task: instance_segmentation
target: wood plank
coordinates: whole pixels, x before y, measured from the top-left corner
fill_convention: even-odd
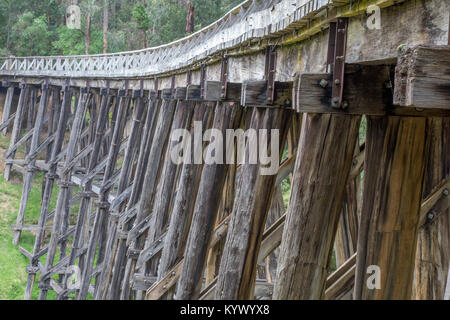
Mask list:
[[[362,213],[358,241],[358,252],[354,294],[356,299],[411,299],[415,253],[420,214],[420,207],[425,164],[425,144],[426,120],[421,118],[389,117],[368,117],[366,144],[365,175]],[[373,272],[368,273],[368,267],[373,265],[378,266],[380,271],[380,286],[377,290],[371,289],[367,286],[367,279]]]
[[[419,231],[415,263],[413,298],[421,300],[443,300],[445,291],[450,259],[450,216],[449,212],[450,200],[449,192],[450,188],[450,160],[448,152],[450,151],[450,139],[448,139],[450,126],[450,119],[436,118],[427,119],[427,142],[429,146],[425,175],[424,188],[424,196],[429,196],[422,204],[422,208],[419,223],[422,226]]]
[[[450,110],[450,77],[448,70],[450,67],[450,46],[419,45],[405,50],[399,56],[395,74],[394,104],[406,107],[412,107],[424,109],[434,108]]]
[[[251,149],[246,147],[246,160],[241,169],[240,181],[241,189],[236,198],[228,230],[228,234],[221,259],[219,271],[215,298],[227,300],[244,299],[252,299],[254,295],[254,285],[256,277],[256,263],[268,213],[275,185],[276,175],[264,175],[261,170],[263,166],[260,162],[256,164],[249,163]],[[271,150],[270,152],[282,153],[287,130],[287,124],[291,113],[286,110],[269,108],[264,109],[254,108],[250,128],[260,132],[260,130],[277,130],[277,136],[267,136],[267,143],[271,143],[274,139],[281,150]],[[260,139],[259,148],[264,147]],[[269,145],[265,146],[270,149]]]
[[[184,251],[194,209],[195,201],[203,167],[202,160],[200,164],[193,161],[190,163],[185,163],[180,174],[179,182],[170,219],[168,231],[164,247],[161,254],[160,264],[158,274],[158,280],[162,279],[182,256]],[[212,124],[215,107],[213,103],[197,103],[195,107],[193,118],[193,124],[197,121],[201,121],[203,130],[202,135]],[[206,143],[198,145],[194,145],[194,155],[202,151],[198,149],[206,145]],[[190,131],[192,140],[191,143],[194,144],[194,135],[196,128],[192,126]]]
[[[176,294],[178,299],[191,299],[197,296],[200,292],[201,278],[203,271],[208,247],[204,245],[210,241],[222,192],[229,165],[213,163],[211,164],[205,163],[203,169],[194,210],[191,226],[184,255],[185,259],[183,265],[182,271]],[[225,129],[235,128],[240,121],[240,110],[239,106],[222,103],[217,104],[213,128],[220,130],[225,137]],[[226,154],[224,149],[222,154]]]
[[[320,299],[324,292],[327,272],[343,198],[346,184],[352,163],[354,148],[357,137],[360,116],[324,115],[304,114],[295,167],[293,186],[283,236],[273,299]]]

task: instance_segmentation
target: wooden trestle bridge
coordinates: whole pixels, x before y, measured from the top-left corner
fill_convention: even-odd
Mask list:
[[[114,54],[62,57],[8,57],[0,59],[2,121],[0,131],[10,134],[10,146],[5,155],[5,180],[15,171],[23,176],[23,191],[14,231],[14,242],[29,260],[26,299],[31,298],[32,289],[38,287],[40,300],[54,290],[58,299],[416,299],[444,299],[450,258],[450,179],[450,65],[449,22],[450,0],[248,0],[218,21],[191,36],[160,47]],[[284,154],[277,175],[260,175],[260,164],[175,164],[170,157],[172,130],[183,128],[193,131],[195,120],[206,129],[278,129],[280,134],[280,154]],[[40,217],[37,225],[27,224],[27,203],[33,183],[39,172],[44,172]],[[36,240],[32,252],[20,247],[21,234],[31,231]],[[292,187],[287,211],[282,200],[281,182],[288,179]],[[338,269],[329,274],[333,252]],[[374,273],[379,276],[374,288],[368,285]],[[372,27],[373,19],[382,19],[380,28]],[[358,132],[367,132],[361,140]]]

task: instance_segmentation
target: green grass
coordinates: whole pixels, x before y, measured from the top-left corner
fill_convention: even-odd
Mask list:
[[[23,299],[28,275],[25,270],[29,262],[27,258],[19,252],[19,248],[12,244],[13,232],[10,226],[16,223],[16,216],[19,208],[22,189],[22,183],[18,179],[17,175],[13,174],[11,182],[5,182],[3,178],[3,174],[0,174],[0,299],[16,300]],[[25,224],[37,224],[40,212],[42,173],[35,178],[30,194],[24,221]],[[31,253],[34,245],[34,235],[29,231],[22,232],[19,245]],[[53,192],[51,203],[51,210],[56,205],[56,192]],[[32,299],[37,299],[38,295],[37,285],[33,289]],[[55,299],[54,292],[49,292],[48,299]],[[40,259],[45,262],[45,255]]]
[[[0,299],[16,300],[23,299],[28,276],[26,272],[26,267],[29,263],[28,258],[21,254],[18,247],[12,245],[13,234],[12,225],[16,223],[16,218],[20,203],[22,191],[22,175],[12,171],[9,182],[4,181],[3,174],[0,174]],[[41,193],[43,173],[39,173],[33,180],[25,215],[24,224],[37,224],[40,215]],[[24,231],[21,236],[19,245],[31,253],[34,245],[34,235],[29,231]],[[9,137],[0,135],[0,149],[6,150],[9,146]],[[16,158],[23,158],[24,147],[21,145],[16,154]],[[57,191],[53,193],[50,206],[52,210],[56,203]],[[35,300],[39,294],[35,284],[32,297]],[[54,298],[54,293],[49,293],[49,299]],[[45,261],[45,255],[40,261]],[[3,172],[3,166],[1,166],[1,172]]]

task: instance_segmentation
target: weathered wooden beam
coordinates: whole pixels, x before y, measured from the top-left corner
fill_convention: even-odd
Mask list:
[[[202,100],[201,97],[201,86],[199,85],[192,85],[192,84],[187,86],[186,99],[187,100],[194,101],[198,101]]]
[[[170,217],[170,207],[174,194],[176,183],[177,169],[182,166],[174,162],[170,154],[180,142],[172,138],[169,139],[166,155],[161,161],[164,161],[163,166],[152,206],[149,210],[151,211],[149,224],[152,226],[149,229],[145,243],[142,249],[152,246],[153,244],[163,232],[165,226]],[[172,132],[179,129],[185,129],[190,125],[194,109],[192,103],[180,100],[177,105],[171,129]],[[152,260],[150,264],[144,271],[144,275],[157,276],[157,263]],[[143,264],[145,269],[146,263]]]
[[[133,185],[131,193],[127,205],[120,214],[119,225],[120,233],[128,234],[133,227],[133,219],[137,211],[137,206],[136,204],[141,193],[143,183],[145,175],[142,174],[147,166],[151,148],[152,142],[161,108],[161,101],[158,97],[158,91],[150,92],[148,108],[145,123],[143,130],[143,138],[140,143],[139,153],[136,166],[134,170]],[[113,269],[118,271],[113,273],[110,279],[108,277],[106,286],[109,286],[108,290],[111,295],[120,292],[120,287],[124,271],[123,266],[127,261],[126,253],[128,248],[127,247],[126,237],[118,237],[118,242],[116,252],[113,257],[113,261],[107,264],[108,270],[104,272],[111,273]]]
[[[253,164],[249,163],[251,148],[246,147],[245,164],[242,165],[240,179],[241,189],[235,202],[220,265],[215,298],[228,300],[243,299],[252,299],[254,295],[254,282],[256,278],[256,263],[268,213],[275,185],[276,175],[263,174],[261,170],[262,163]],[[268,130],[271,134],[267,134],[267,144],[275,141],[281,150],[271,150],[270,152],[282,152],[287,131],[287,123],[290,114],[287,110],[268,108],[264,109],[254,108],[250,127],[260,134],[262,130]],[[259,148],[270,148],[268,144],[265,147],[259,136]],[[273,129],[277,131],[277,135],[272,135]]]
[[[2,117],[2,123],[5,123],[9,118],[11,111],[12,104],[14,93],[15,87],[10,85],[11,86],[8,86],[7,92],[4,103]],[[6,126],[5,128],[1,130],[1,134],[4,136],[6,135],[8,127]]]
[[[297,153],[291,197],[284,229],[278,268],[273,299],[318,299],[322,297],[324,291],[327,272],[337,226],[341,209],[344,192],[352,163],[353,152],[358,132],[360,116],[322,115],[305,114],[303,119],[300,139]]]
[[[30,152],[35,152],[38,146],[41,133],[41,129],[42,129],[45,111],[47,107],[49,93],[49,89],[47,84],[42,84],[42,90],[41,97],[34,127],[31,131],[33,135],[30,147]],[[16,221],[16,225],[20,226],[23,225],[26,208],[29,194],[31,189],[31,185],[35,170],[35,166],[36,158],[34,157],[28,160],[27,171],[25,175],[24,180],[22,192],[20,205]],[[22,231],[18,230],[14,233],[13,242],[14,245],[18,245],[21,233]]]
[[[353,289],[354,282],[354,278],[356,262],[356,252],[351,258],[344,263],[334,272],[328,277],[326,287],[327,285],[327,290],[325,294],[325,299],[338,299],[340,295],[336,293],[340,293],[346,292]],[[450,179],[448,179],[439,186],[437,190],[430,195],[422,202],[420,212],[421,219],[419,224],[422,231],[430,223],[427,217],[431,210],[436,206],[441,207],[441,214],[449,214],[444,212],[450,207],[450,200],[445,190],[449,190],[450,186]],[[351,286],[350,288],[348,281],[351,275]],[[424,276],[423,272],[422,274],[416,274],[416,277],[420,276]],[[335,288],[331,291],[327,292],[331,287]],[[352,274],[346,274],[349,270]],[[416,269],[417,267],[417,258],[416,256]],[[443,294],[439,290],[439,295]],[[416,292],[414,297],[418,297]],[[430,289],[434,288],[433,284]]]
[[[91,280],[95,256],[97,255],[96,263],[99,264],[103,262],[104,254],[104,250],[103,241],[106,241],[105,236],[106,230],[108,226],[110,218],[108,214],[109,210],[108,196],[110,191],[110,187],[106,187],[107,182],[113,175],[118,156],[126,122],[126,115],[130,105],[131,100],[128,94],[128,82],[125,82],[124,90],[119,93],[119,104],[116,116],[116,122],[114,126],[114,130],[111,141],[111,146],[109,150],[107,164],[102,179],[102,185],[101,192],[98,199],[94,226],[89,238],[88,249],[85,260],[84,268],[81,279],[81,286],[77,298],[83,300],[86,298]],[[98,283],[95,287],[98,288]]]
[[[427,109],[433,108],[450,110],[450,77],[448,70],[450,67],[450,45],[446,46],[419,45],[405,50],[399,55],[395,75],[394,103],[400,106]]]
[[[185,245],[190,226],[195,203],[195,199],[200,181],[203,165],[203,161],[200,163],[195,163],[191,157],[191,163],[184,163],[180,176],[179,182],[170,219],[168,231],[161,257],[158,273],[158,278],[160,281],[182,256],[185,248]],[[197,103],[195,107],[193,118],[193,124],[201,120],[203,130],[202,134],[211,127],[214,113],[214,105],[211,103]],[[199,154],[200,150],[205,144],[194,145],[194,137],[196,127],[192,126],[190,131],[191,135],[191,142],[194,146],[193,154]]]
[[[31,261],[31,267],[34,267],[37,263],[37,258],[35,258],[40,251],[44,236],[44,228],[47,221],[47,217],[49,212],[50,200],[53,189],[54,182],[58,177],[56,174],[58,159],[60,153],[64,142],[64,138],[66,130],[66,126],[69,118],[72,100],[72,93],[69,87],[63,87],[63,99],[61,111],[59,117],[55,141],[53,144],[49,170],[45,178],[45,185],[41,202],[41,211],[38,223],[39,227],[35,240],[33,251],[33,258]],[[33,285],[36,277],[36,273],[29,273],[27,284],[25,291],[24,299],[27,300],[31,299]]]
[[[241,95],[242,85],[239,83],[234,83],[228,82],[227,85],[226,96],[224,97],[221,96],[222,92],[222,83],[219,81],[205,81],[205,95],[204,99],[207,101],[218,101],[241,102]]]
[[[161,114],[158,118],[158,121],[153,138],[144,179],[141,189],[146,191],[141,194],[136,217],[134,224],[136,225],[149,216],[151,212],[151,205],[153,201],[160,171],[162,167],[162,161],[165,148],[169,139],[171,126],[177,103],[177,101],[164,99],[161,108]],[[121,299],[128,299],[131,297],[130,286],[130,282],[131,276],[135,267],[136,259],[128,259],[125,270],[125,274],[122,280],[122,284]],[[136,249],[141,249],[144,244],[144,238],[139,237],[129,245],[130,247]]]
[[[70,200],[68,196],[70,184],[71,172],[69,172],[60,177],[59,189],[51,237],[48,247],[48,251],[46,259],[45,268],[46,271],[50,269],[53,265],[59,239],[61,232],[61,228],[66,210],[66,202]],[[82,88],[80,91],[80,96],[75,114],[73,125],[67,145],[66,161],[65,165],[71,162],[75,155],[77,144],[79,141],[82,130],[83,121],[85,116],[85,112],[90,101],[91,95],[87,88]],[[39,296],[40,301],[41,300],[45,299],[47,294],[47,290],[41,289]],[[49,283],[49,281],[41,277],[40,282],[41,287],[46,287]]]
[[[10,140],[10,147],[7,151],[8,155],[5,159],[14,159],[15,155],[15,151],[8,152],[16,143],[19,139],[20,133],[22,126],[23,119],[27,104],[28,97],[30,90],[26,83],[21,83],[21,89],[15,118]],[[9,181],[9,177],[12,169],[12,164],[7,163],[5,166],[4,177],[5,181]]]
[[[425,164],[425,149],[426,120],[422,118],[400,117],[373,117],[369,116],[368,120],[366,143],[365,174],[362,213],[358,241],[358,252],[354,295],[354,299],[411,299],[414,268],[414,261],[420,214],[420,207]],[[375,280],[370,288],[367,284],[368,277],[373,275],[374,270],[368,270],[368,266],[377,266],[380,273],[374,275],[380,277],[379,288]]]
[[[450,118],[432,118],[427,120],[427,140],[430,149],[427,153],[427,160],[424,187],[424,197],[428,197],[431,192],[433,194],[421,205],[426,210],[421,210],[420,225],[415,262],[414,283],[414,299],[425,300],[444,300],[450,257],[450,214],[448,209],[450,205],[450,179],[442,185],[441,180],[450,177],[450,139],[448,139],[450,127]]]
[[[219,164],[215,163],[205,163],[202,173],[200,184],[198,190],[191,226],[184,255],[185,259],[183,264],[182,271],[176,294],[176,298],[182,300],[196,297],[200,291],[201,280],[208,248],[205,244],[209,243],[212,233],[223,188],[229,165],[223,163]],[[226,129],[230,129],[236,127],[236,123],[240,123],[240,107],[226,103],[218,103],[214,121],[213,128],[221,131],[224,137]],[[223,154],[226,154],[225,146],[214,146],[220,148],[224,148]],[[208,147],[213,148],[210,143]]]
[[[141,90],[136,90],[132,96],[135,96],[134,103],[135,112],[134,112],[132,124],[124,157],[120,171],[120,175],[117,188],[117,194],[120,195],[126,190],[130,182],[132,163],[136,152],[138,141],[138,136],[141,134],[143,127],[141,123],[144,112],[146,98]],[[105,299],[108,291],[109,280],[111,275],[113,262],[113,257],[117,239],[118,227],[118,221],[120,208],[110,208],[111,214],[111,220],[108,227],[108,237],[106,245],[104,258],[105,264],[105,268],[102,269],[95,295],[95,299]],[[119,296],[118,292],[114,291],[115,295],[110,298],[117,299]]]
[[[359,210],[361,201],[360,197],[361,185],[361,170],[364,157],[363,159],[360,154],[364,154],[364,150],[361,150],[359,139],[355,142],[355,154],[345,192],[341,215],[336,235],[334,253],[335,251],[336,263],[337,268],[345,261],[351,257],[356,251],[360,211]]]
[[[393,99],[391,77],[391,67],[384,65],[346,65],[345,72],[345,84],[343,94],[343,100],[342,109],[336,109],[331,106],[331,83],[332,77],[330,73],[302,73],[294,80],[293,97],[293,107],[299,112],[324,113],[367,115],[391,115],[424,117],[431,116],[450,116],[450,111],[433,108],[429,108],[425,110],[393,105]]]
[[[269,84],[268,81],[263,80],[261,81],[246,81],[242,84],[241,103],[242,106],[263,106],[267,107],[268,105],[267,95],[268,91],[267,89]],[[292,107],[292,96],[293,82],[275,82],[275,96],[272,105],[277,106],[281,106],[287,108]]]

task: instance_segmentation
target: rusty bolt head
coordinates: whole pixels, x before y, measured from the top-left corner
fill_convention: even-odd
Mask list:
[[[336,108],[337,107],[339,106],[339,98],[336,97],[332,99],[331,104],[332,102],[332,107]]]
[[[319,84],[322,88],[326,88],[328,84],[328,81],[324,79],[321,79],[320,83]]]

